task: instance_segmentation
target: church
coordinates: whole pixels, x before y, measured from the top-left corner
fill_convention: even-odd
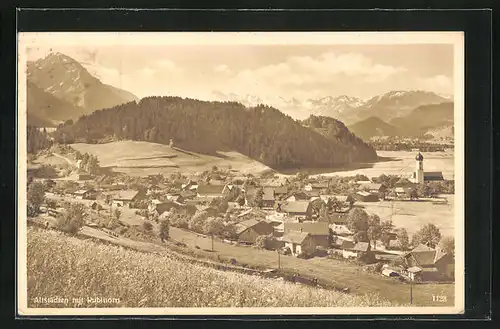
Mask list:
[[[411,178],[411,182],[419,184],[426,182],[427,181],[440,181],[444,180],[444,178],[442,172],[424,172],[424,169],[423,164],[424,158],[420,152],[419,152],[415,158],[416,160],[416,169]]]

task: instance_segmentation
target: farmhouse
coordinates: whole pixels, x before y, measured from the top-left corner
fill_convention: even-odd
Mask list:
[[[328,223],[324,222],[304,222],[300,223],[286,222],[284,224],[284,233],[285,235],[291,232],[297,232],[308,233],[314,241],[316,246],[329,247],[329,227]]]
[[[345,247],[343,244],[343,254],[344,258],[355,258],[359,257],[368,252],[371,248],[369,243],[367,242],[359,242],[353,245],[352,247],[352,243],[350,243],[346,242]]]
[[[226,185],[199,185],[197,189],[197,196],[201,198],[214,198],[223,197],[224,193],[223,193],[225,186]]]
[[[437,280],[445,278],[454,278],[454,260],[452,256],[446,253],[442,249],[436,250],[424,245],[419,245],[410,252],[403,256],[405,260],[408,268],[405,274],[413,280],[419,279],[424,280]]]
[[[330,224],[329,227],[335,235],[349,236],[353,234],[348,228],[346,225],[344,225]]]
[[[92,176],[90,174],[80,173],[77,176],[77,180],[91,180],[92,178]]]
[[[272,234],[274,230],[273,226],[269,223],[264,221],[259,221],[254,219],[250,219],[236,224],[236,233],[239,242],[248,243],[252,244],[255,243],[257,237],[261,235],[268,235]]]
[[[381,193],[385,192],[386,189],[385,185],[377,183],[367,183],[369,184],[365,184],[361,185],[361,189],[369,192],[375,194]]]
[[[273,208],[275,200],[274,192],[273,188],[264,188],[263,191],[264,193],[262,197],[262,207],[265,208]]]
[[[301,254],[311,255],[315,252],[316,246],[310,234],[305,232],[301,232],[291,231],[293,232],[285,233],[281,239],[284,243],[285,248],[289,248],[293,256],[297,256]]]
[[[278,212],[285,212],[288,216],[293,217],[298,220],[306,220],[311,218],[312,212],[312,207],[310,201],[300,201],[290,202],[286,201],[278,204],[277,209]]]
[[[113,196],[112,203],[115,206],[130,206],[131,203],[138,200],[142,199],[142,195],[143,194],[138,191],[134,190],[123,190],[125,191],[121,191]]]
[[[364,191],[359,191],[354,194],[354,198],[358,201],[365,202],[375,202],[379,201],[379,195]]]
[[[286,186],[283,186],[279,187],[275,187],[274,190],[274,195],[277,197],[279,197],[287,194],[288,192],[288,188]]]
[[[321,183],[310,183],[306,185],[304,189],[307,191],[320,191],[325,190],[329,188],[329,182],[323,182]]]
[[[95,200],[97,197],[97,191],[94,189],[81,189],[72,193],[75,198],[78,199],[91,200]]]
[[[307,193],[303,192],[296,192],[286,198],[286,201],[292,201],[290,202],[299,201],[305,201],[310,199],[310,197]]]

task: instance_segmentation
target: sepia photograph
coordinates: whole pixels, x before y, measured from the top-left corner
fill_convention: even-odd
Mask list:
[[[270,32],[24,32],[18,34],[18,147],[17,308],[20,315],[121,315],[398,314],[462,314],[464,307],[464,38],[462,32]]]

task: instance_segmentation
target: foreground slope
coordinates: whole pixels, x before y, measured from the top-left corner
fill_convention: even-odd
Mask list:
[[[110,139],[144,141],[167,144],[172,140],[175,145],[185,150],[212,155],[216,155],[220,152],[235,151],[273,168],[322,167],[334,167],[356,162],[371,161],[376,159],[376,152],[360,139],[351,134],[343,124],[333,119],[328,124],[334,134],[327,136],[304,126],[278,110],[264,105],[248,108],[238,103],[230,102],[210,102],[174,97],[150,97],[142,99],[139,103],[132,102],[104,110],[100,110],[81,118],[76,122],[59,128],[55,137],[61,141],[70,140],[92,143]]]
[[[291,284],[276,280],[222,271],[181,262],[162,255],[148,254],[70,237],[61,233],[29,227],[27,243],[28,302],[29,307],[45,307],[43,305],[33,303],[33,298],[39,296],[63,296],[70,301],[63,307],[334,307],[395,306],[375,296],[357,296]],[[79,305],[72,300],[80,297],[86,301],[88,297],[110,297],[119,299],[118,303],[111,304],[86,303]],[[56,303],[46,307],[58,307]]]

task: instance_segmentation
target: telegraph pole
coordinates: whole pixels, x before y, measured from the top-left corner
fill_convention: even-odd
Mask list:
[[[278,258],[278,270],[280,270],[280,255],[279,250],[277,250]]]
[[[212,233],[211,238],[211,246],[213,252],[214,250],[214,237]]]
[[[411,279],[410,282],[410,305],[412,305],[413,298],[411,297],[413,297],[412,294],[413,281]]]

